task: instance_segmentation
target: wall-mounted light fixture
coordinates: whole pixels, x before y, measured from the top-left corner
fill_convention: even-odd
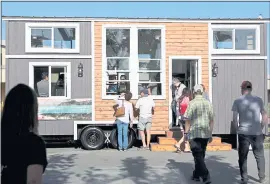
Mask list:
[[[212,66],[212,75],[213,77],[217,77],[218,71],[218,67],[216,63],[215,62]]]
[[[83,77],[83,64],[81,62],[78,66],[78,77]]]

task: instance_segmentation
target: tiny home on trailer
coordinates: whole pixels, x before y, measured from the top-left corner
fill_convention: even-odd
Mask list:
[[[34,88],[39,97],[40,134],[47,138],[61,138],[79,140],[86,149],[100,149],[104,143],[110,143],[117,148],[116,131],[112,109],[115,99],[122,91],[129,90],[133,93],[133,103],[138,99],[140,87],[149,87],[156,104],[152,127],[152,134],[162,136],[159,140],[159,144],[152,144],[152,150],[167,149],[172,147],[173,122],[173,113],[171,109],[172,93],[172,77],[178,77],[190,90],[196,84],[204,84],[214,107],[215,117],[215,123],[214,134],[221,136],[230,135],[235,131],[231,129],[232,114],[231,107],[234,99],[240,95],[240,85],[243,80],[250,80],[254,86],[253,92],[267,102],[267,84],[266,23],[269,19],[199,19],[147,18],[108,18],[72,17],[4,17],[6,24],[6,93],[17,83],[25,83]],[[129,147],[138,137],[136,127],[129,130]],[[166,144],[160,144],[165,139]]]

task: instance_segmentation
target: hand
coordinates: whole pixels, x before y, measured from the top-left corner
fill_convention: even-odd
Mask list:
[[[131,122],[130,124],[130,128],[132,128],[133,127],[133,123]]]
[[[121,93],[120,97],[121,96],[124,96],[125,94],[126,93]]]
[[[208,143],[211,143],[213,139],[212,138],[211,136],[208,141]]]

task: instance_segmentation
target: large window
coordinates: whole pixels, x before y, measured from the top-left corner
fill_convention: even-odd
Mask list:
[[[103,35],[103,80],[107,86],[103,86],[103,98],[116,98],[113,96],[118,95],[127,90],[130,90],[133,94],[134,98],[137,98],[142,88],[150,88],[152,94],[154,98],[164,98],[164,91],[165,72],[164,74],[165,64],[164,55],[162,51],[164,45],[163,41],[164,39],[164,29],[161,27],[156,28],[150,27],[142,27],[133,26],[129,27],[105,27]]]
[[[71,53],[75,52],[79,52],[79,24],[61,24],[57,23],[53,24],[45,23],[30,23],[26,24],[26,52],[71,52]]]
[[[71,87],[70,76],[70,64],[62,63],[53,64],[47,63],[30,63],[30,71],[29,76],[30,82],[29,80],[30,85],[35,91],[38,97],[43,98],[70,98],[70,91]]]
[[[222,54],[259,54],[260,52],[260,29],[259,25],[212,25],[213,33],[213,53]]]

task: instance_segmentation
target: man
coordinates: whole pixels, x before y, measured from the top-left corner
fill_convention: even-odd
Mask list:
[[[189,104],[184,116],[187,119],[185,124],[186,128],[184,134],[186,142],[189,138],[190,147],[192,154],[194,158],[195,166],[195,170],[193,171],[192,180],[199,181],[202,177],[204,184],[209,184],[211,183],[210,179],[210,175],[204,161],[207,144],[212,141],[212,133],[214,124],[213,121],[213,108],[211,103],[202,96],[203,92],[203,87],[198,84],[194,86],[194,93],[195,97]]]
[[[267,124],[267,119],[268,119],[266,111],[265,111],[263,102],[261,98],[251,94],[252,88],[252,84],[248,81],[244,81],[241,86],[241,90],[242,96],[235,100],[232,107],[233,115],[233,119],[234,125],[237,130],[238,136],[238,146],[239,163],[241,179],[242,183],[246,184],[248,179],[247,168],[247,158],[249,150],[250,145],[251,145],[257,164],[259,178],[261,183],[265,183],[265,162],[263,142],[264,142],[264,136],[262,130]],[[261,114],[262,116],[262,124],[261,121]],[[239,116],[239,123],[238,120],[238,114]]]
[[[141,93],[141,97],[137,102],[135,108],[139,110],[139,118],[138,127],[142,141],[143,144],[142,149],[149,149],[150,142],[151,138],[151,134],[150,130],[152,125],[152,117],[154,110],[155,104],[151,96],[148,96],[148,89],[143,89],[139,92]],[[145,131],[146,129],[147,137],[147,143],[146,145],[145,136]]]
[[[173,102],[175,107],[173,107],[171,108],[175,108],[175,114],[176,118],[175,122],[176,120],[175,125],[178,126],[179,124],[179,99],[182,95],[183,89],[187,87],[179,81],[181,80],[177,79],[179,78],[175,78],[173,79],[174,93],[175,93]]]
[[[40,97],[49,97],[49,87],[48,74],[47,72],[43,72],[41,78],[42,76],[42,80],[37,83],[38,95]]]

